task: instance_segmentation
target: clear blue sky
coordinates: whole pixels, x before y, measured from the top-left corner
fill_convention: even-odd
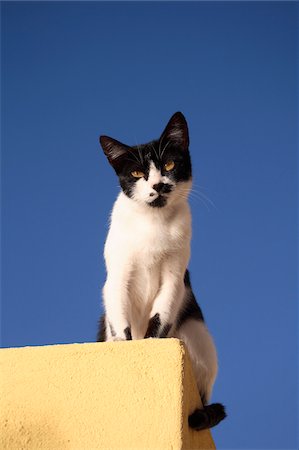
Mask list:
[[[218,348],[220,368],[213,399],[227,405],[228,419],[213,431],[217,447],[229,449],[296,449],[296,364],[297,288],[296,231],[297,190],[296,129],[296,45],[297,5],[293,2],[150,3],[2,2],[2,228],[2,346],[17,346],[94,341],[101,307],[101,290],[105,277],[102,253],[110,210],[118,190],[116,178],[99,147],[98,135],[108,134],[129,144],[136,144],[158,137],[172,113],[181,109],[189,123],[195,185],[216,204],[208,209],[197,199],[192,200],[193,222],[192,260],[190,266],[194,289]]]

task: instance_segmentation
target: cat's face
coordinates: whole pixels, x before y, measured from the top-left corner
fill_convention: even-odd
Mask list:
[[[129,197],[140,204],[155,208],[161,208],[183,198],[187,198],[191,184],[191,165],[190,156],[188,148],[189,144],[188,129],[186,121],[183,115],[178,112],[172,116],[161,136],[159,140],[155,140],[149,143],[137,146],[128,146],[119,142],[112,138],[105,136],[100,136],[100,142],[104,152],[119,178],[120,184],[124,193]]]

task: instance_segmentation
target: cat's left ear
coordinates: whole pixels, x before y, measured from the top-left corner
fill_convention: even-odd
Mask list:
[[[189,144],[189,137],[188,126],[186,120],[184,116],[181,112],[176,112],[170,119],[168,123],[161,136],[160,141],[164,143],[164,145],[169,142],[176,146],[181,148],[183,150],[188,150]]]

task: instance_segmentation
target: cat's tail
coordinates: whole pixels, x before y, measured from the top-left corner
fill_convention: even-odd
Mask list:
[[[190,427],[196,430],[201,430],[213,427],[223,420],[227,415],[225,411],[225,407],[219,403],[213,403],[215,404],[206,405],[201,409],[197,409],[189,416],[188,421]]]

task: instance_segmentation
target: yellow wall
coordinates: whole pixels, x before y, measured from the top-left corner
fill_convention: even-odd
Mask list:
[[[215,448],[209,431],[195,432],[188,427],[187,417],[200,403],[188,356],[182,343],[176,339],[148,339],[122,342],[61,345],[4,349],[0,349],[1,373],[1,388],[0,411],[1,418],[0,447],[7,450],[22,449],[76,449],[80,450],[105,449],[159,449],[163,450],[190,449],[206,449]]]

